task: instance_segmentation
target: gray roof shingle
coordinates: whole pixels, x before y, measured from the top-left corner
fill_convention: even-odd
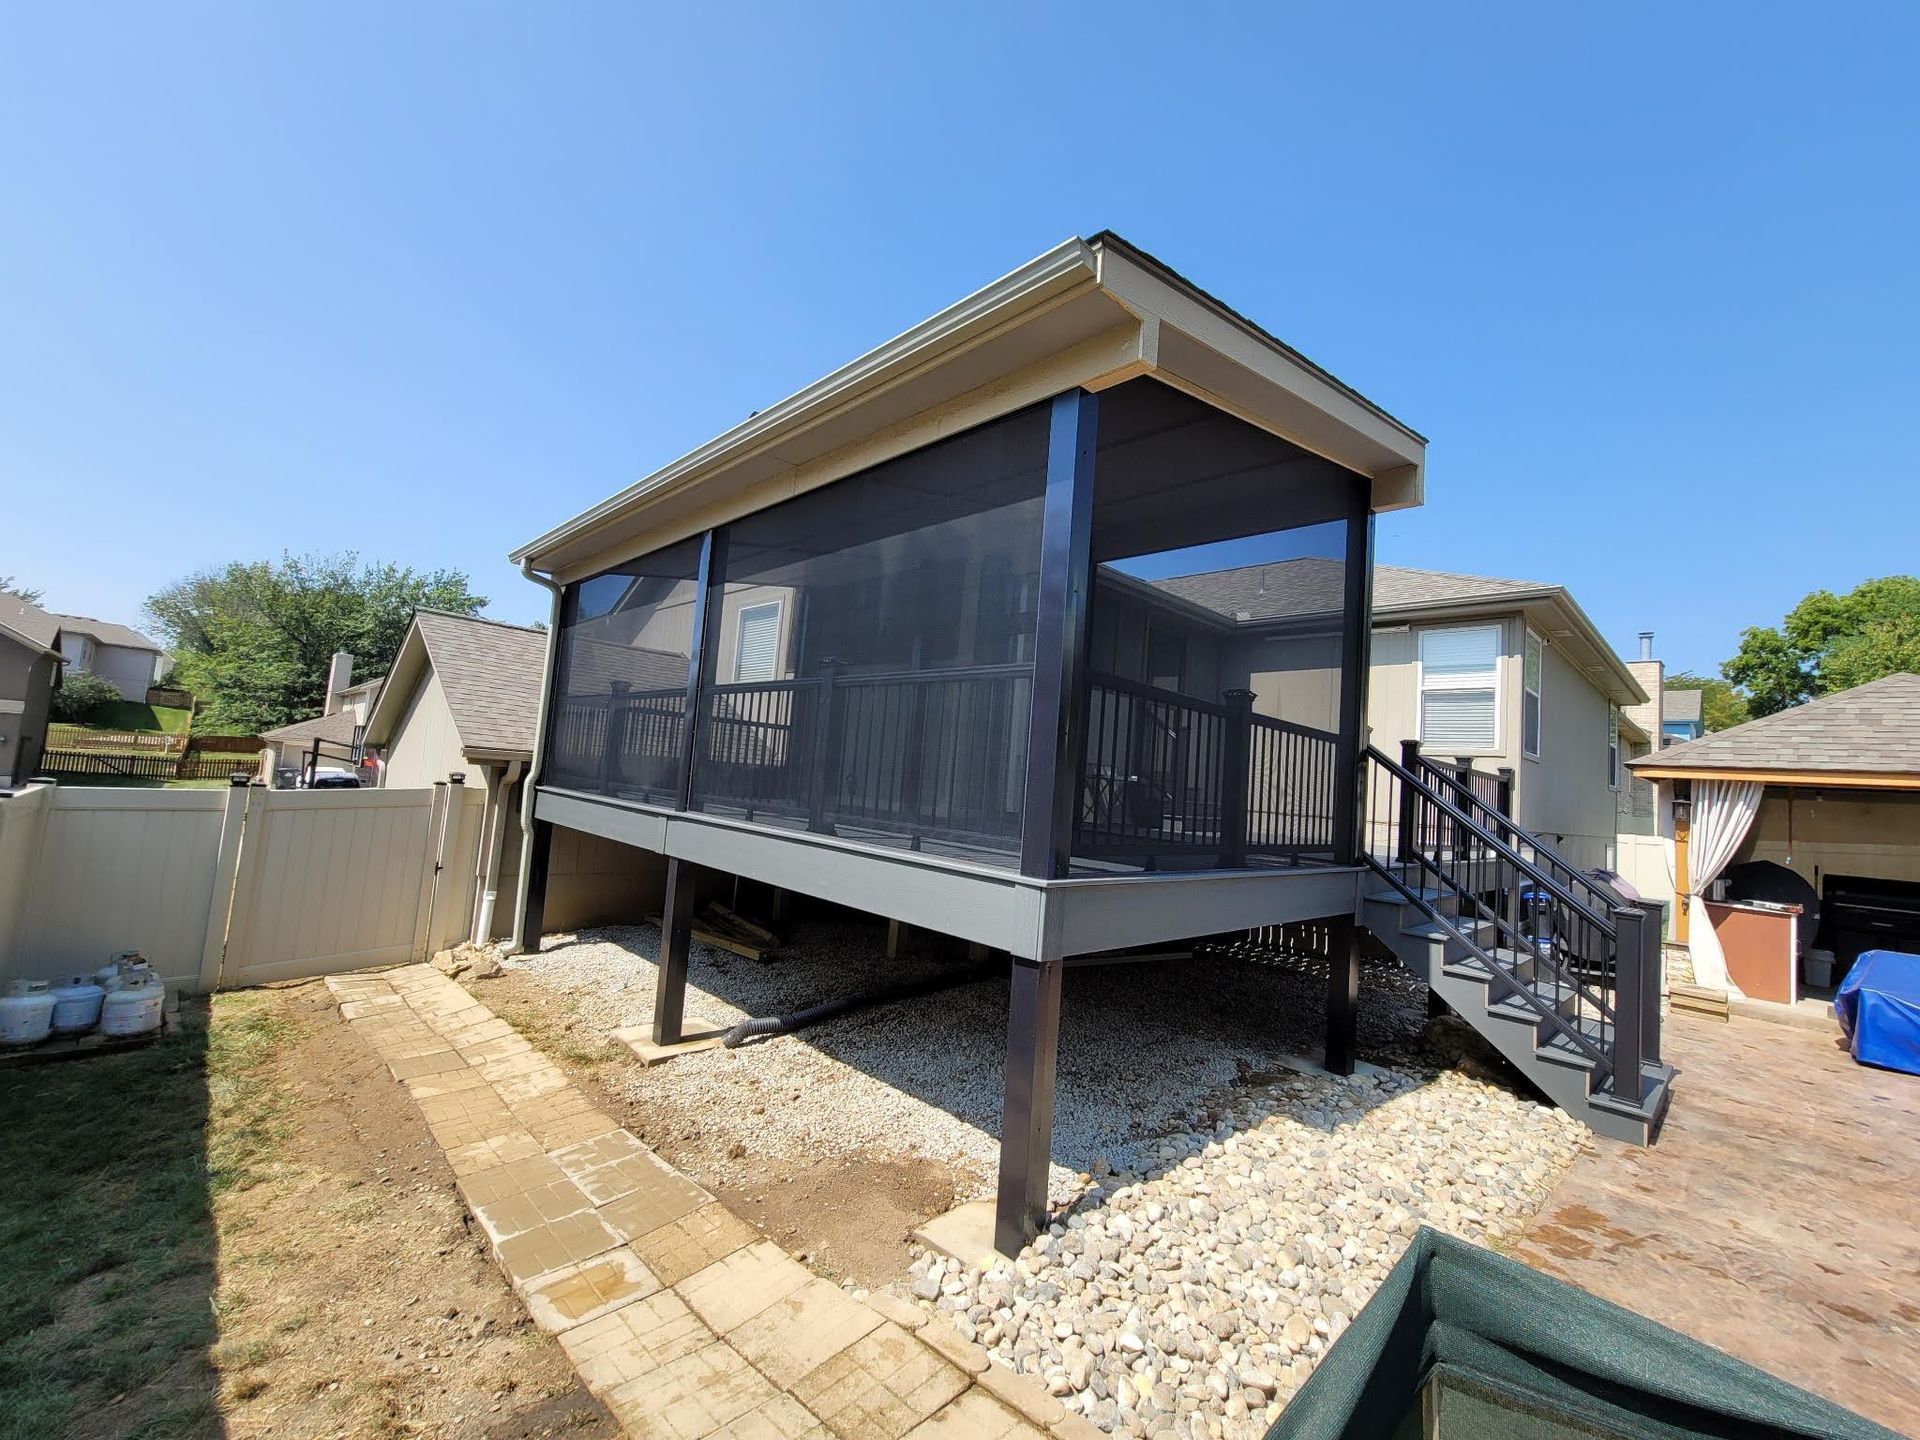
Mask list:
[[[1632,767],[1855,773],[1920,775],[1920,675],[1899,673],[1630,761]]]
[[[532,754],[545,662],[546,632],[486,619],[422,610],[415,619],[465,750]]]
[[[160,653],[163,649],[158,643],[131,627],[88,617],[55,613],[51,617],[65,633],[89,636],[101,644]]]
[[[26,599],[10,592],[0,592],[0,625],[44,650],[51,651],[56,650],[60,626],[58,619]]]
[[[341,710],[329,715],[316,716],[262,732],[263,739],[283,744],[290,743],[304,744],[316,738],[344,745],[351,745],[357,722],[352,710]]]
[[[1699,689],[1666,690],[1663,702],[1663,713],[1666,720],[1684,722],[1699,722],[1702,718],[1703,691]]]
[[[1259,622],[1338,611],[1341,606],[1345,562],[1327,557],[1303,558],[1150,581],[1157,588],[1239,622]],[[1377,564],[1374,575],[1374,608],[1376,613],[1540,594],[1555,587],[1536,582],[1475,576]]]

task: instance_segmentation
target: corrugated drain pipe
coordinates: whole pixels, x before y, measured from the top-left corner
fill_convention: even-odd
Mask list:
[[[722,1043],[728,1049],[737,1048],[749,1040],[787,1034],[862,1009],[928,995],[994,978],[1004,972],[1004,967],[989,963],[938,973],[859,994],[837,998],[788,1014],[745,1020],[725,1031]]]

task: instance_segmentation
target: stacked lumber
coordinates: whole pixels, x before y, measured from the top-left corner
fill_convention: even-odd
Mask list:
[[[780,938],[777,934],[718,902],[710,902],[696,912],[692,929],[693,940],[757,961],[766,961],[780,945]],[[648,915],[649,922],[663,926],[661,915]]]
[[[1730,1017],[1730,996],[1725,990],[1675,982],[1669,985],[1670,1004],[1673,1011],[1706,1016],[1724,1021]]]

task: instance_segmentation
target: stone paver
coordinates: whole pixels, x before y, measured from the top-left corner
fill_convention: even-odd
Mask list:
[[[982,1375],[986,1353],[886,1295],[867,1305],[814,1275],[600,1111],[554,1064],[459,986],[427,965],[329,980],[345,1019],[408,1089],[453,1169],[458,1187],[538,1326],[555,1335],[584,1382],[632,1435],[653,1440],[1004,1440],[1087,1440],[1062,1426],[1076,1419],[1030,1380],[1003,1370]]]

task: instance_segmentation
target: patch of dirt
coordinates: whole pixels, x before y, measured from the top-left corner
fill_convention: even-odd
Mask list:
[[[710,1138],[674,1096],[630,1092],[624,1083],[638,1067],[625,1050],[596,1043],[592,1026],[575,1015],[567,1000],[524,974],[510,971],[467,988],[563,1068],[606,1112],[714,1194],[734,1212],[826,1276],[871,1288],[902,1279],[909,1263],[911,1230],[959,1203],[952,1169],[932,1161],[895,1155],[824,1159],[808,1166],[769,1165],[723,1180],[702,1164]]]
[[[274,1171],[264,1183],[222,1195],[214,1204],[220,1248],[216,1294],[221,1412],[233,1436],[429,1436],[452,1440],[561,1436],[592,1440],[619,1435],[618,1426],[579,1383],[560,1348],[534,1328],[469,1223],[446,1163],[409,1096],[365,1045],[350,1034],[325,986],[312,982],[275,991],[293,1031],[272,1059],[270,1079],[287,1090],[293,1123]]]

